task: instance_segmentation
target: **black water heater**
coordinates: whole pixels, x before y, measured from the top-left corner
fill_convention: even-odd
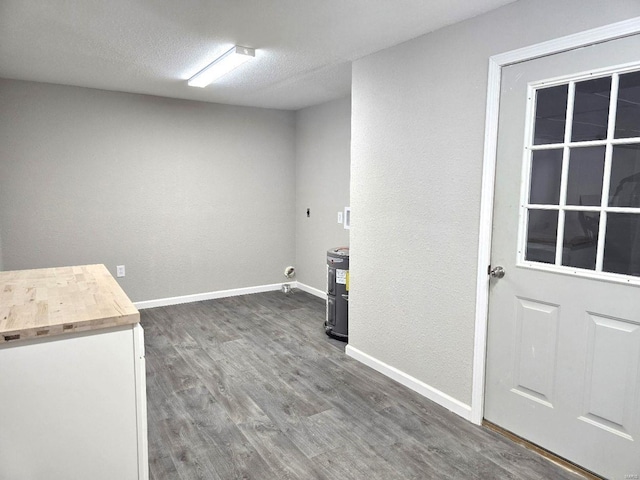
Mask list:
[[[332,337],[346,342],[348,339],[348,305],[349,283],[349,247],[338,247],[327,251],[327,306],[325,325],[326,334]]]

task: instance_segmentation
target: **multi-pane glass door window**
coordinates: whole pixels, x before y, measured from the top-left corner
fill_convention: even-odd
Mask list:
[[[522,210],[521,260],[532,266],[552,265],[566,271],[640,276],[640,71],[621,71],[578,78],[574,80],[531,86],[529,98],[531,115],[525,147],[526,179],[524,186]]]

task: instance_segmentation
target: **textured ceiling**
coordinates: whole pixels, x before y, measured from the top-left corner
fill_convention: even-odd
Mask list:
[[[222,103],[286,109],[296,109],[349,95],[351,81],[351,61],[390,46],[509,3],[514,0],[132,0],[0,0],[0,77],[37,81]],[[202,89],[187,86],[186,80],[235,44],[256,48],[256,59],[222,78],[219,82]]]

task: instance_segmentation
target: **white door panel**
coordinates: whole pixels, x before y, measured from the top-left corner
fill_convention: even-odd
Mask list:
[[[640,262],[640,237],[634,229],[640,214],[635,203],[640,185],[633,175],[640,167],[640,119],[636,133],[633,123],[635,105],[628,101],[628,90],[617,99],[618,85],[625,88],[628,71],[640,70],[640,37],[634,36],[513,65],[503,69],[497,154],[492,251],[492,265],[504,266],[506,277],[491,281],[488,329],[485,418],[567,459],[608,478],[639,478],[640,470],[640,273],[633,264]],[[539,107],[535,110],[537,96],[558,99]],[[600,94],[606,83],[609,93]],[[622,74],[614,73],[623,65]]]

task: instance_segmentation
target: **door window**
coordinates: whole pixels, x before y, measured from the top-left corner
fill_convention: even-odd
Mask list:
[[[640,250],[640,68],[584,74],[578,77],[551,82],[540,82],[529,86],[528,110],[530,114],[525,144],[525,163],[521,212],[521,236],[519,254],[519,265],[582,275],[613,278],[636,283],[640,280]]]

